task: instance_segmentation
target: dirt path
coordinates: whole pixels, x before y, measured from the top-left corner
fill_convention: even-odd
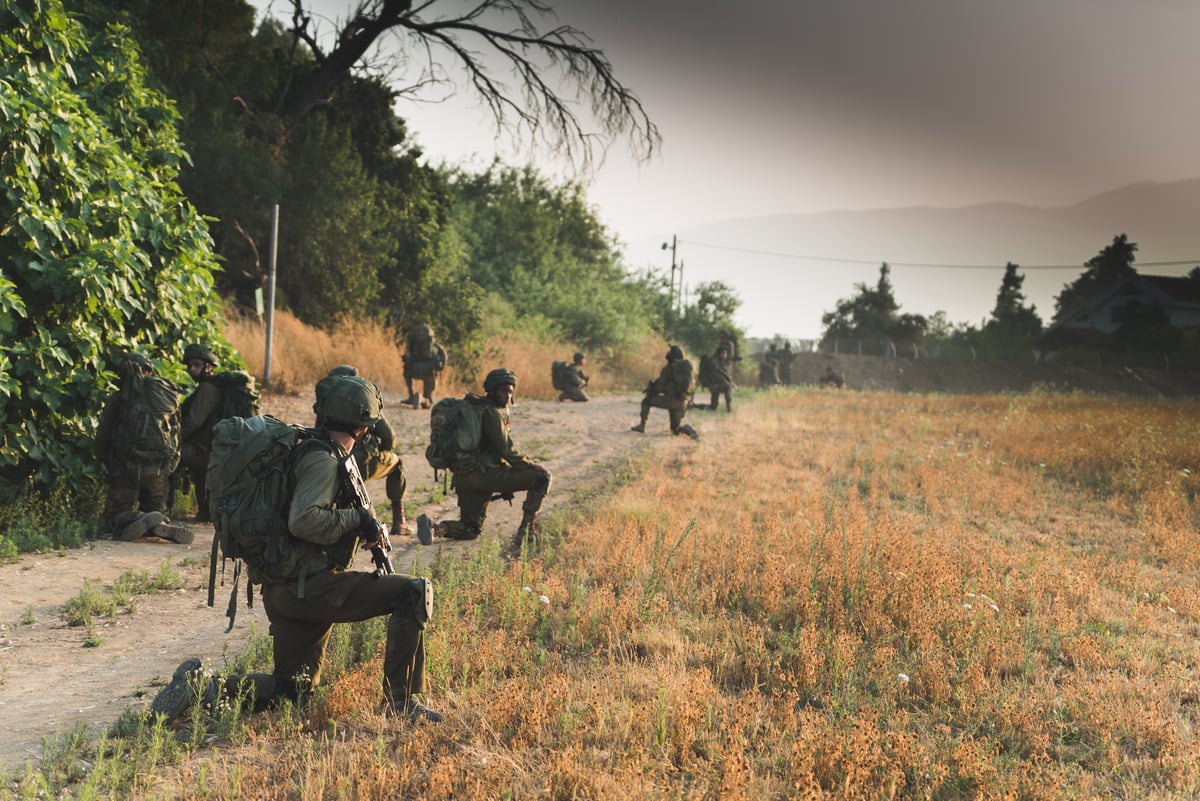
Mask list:
[[[265,632],[267,624],[260,604],[249,610],[242,603],[233,632],[224,634],[229,589],[218,586],[215,608],[207,608],[207,559],[212,537],[212,527],[191,524],[197,537],[190,547],[150,539],[130,543],[101,541],[61,554],[28,555],[15,564],[0,566],[0,732],[0,766],[12,767],[40,756],[43,737],[71,731],[79,720],[94,734],[105,729],[128,707],[142,708],[183,658],[196,655],[217,666],[242,651],[252,631]],[[521,400],[512,415],[514,439],[525,453],[549,466],[555,480],[546,508],[568,499],[580,485],[602,484],[640,449],[675,440],[668,435],[665,412],[651,417],[650,433],[642,437],[628,430],[637,417],[637,397],[608,395],[580,405]],[[100,643],[88,648],[89,632],[65,623],[62,608],[90,582],[98,589],[106,588],[127,571],[156,573],[165,562],[173,566],[184,579],[184,588],[137,598],[133,611],[97,622],[92,637]],[[391,397],[385,411],[397,434],[409,482],[409,499],[436,518],[457,516],[453,497],[437,498],[431,472],[422,457],[428,429],[428,411],[416,412]],[[422,548],[413,538],[396,538],[392,558],[401,572],[444,551],[466,550],[474,544],[448,542]],[[311,398],[268,395],[263,410],[290,422],[311,422]],[[509,537],[519,523],[519,504],[494,503],[483,537]],[[382,480],[369,486],[374,499],[384,498]]]

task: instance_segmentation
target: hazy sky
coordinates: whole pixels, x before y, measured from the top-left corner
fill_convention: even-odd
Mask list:
[[[1196,90],[1200,4],[1191,0],[903,0],[551,0],[561,22],[584,30],[610,58],[621,81],[635,90],[664,137],[661,153],[645,165],[629,159],[625,141],[614,143],[605,166],[591,181],[589,198],[627,249],[633,266],[669,266],[669,257],[657,248],[673,234],[707,222],[781,213],[923,205],[951,207],[996,200],[1043,206],[1066,205],[1139,180],[1170,181],[1200,176],[1200,94]],[[487,164],[495,153],[514,163],[531,159],[553,172],[552,154],[529,153],[496,134],[485,113],[465,93],[438,104],[403,103],[398,110],[431,160]],[[736,285],[745,304],[739,321],[753,335],[817,336],[820,319],[796,322],[778,307],[780,276],[734,274],[701,251],[680,253],[695,280],[720,278]],[[815,307],[827,311],[863,277],[824,269]],[[350,0],[318,0],[315,7],[343,17]],[[945,308],[952,320],[977,322],[976,315]],[[884,256],[899,261],[922,261],[920,252]],[[928,311],[908,307],[898,282],[902,311]],[[1053,305],[1037,297],[1043,317]],[[1081,265],[1096,251],[1078,254]],[[1142,243],[1144,259],[1153,243]]]

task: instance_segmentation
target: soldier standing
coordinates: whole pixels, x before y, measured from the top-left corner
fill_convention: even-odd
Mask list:
[[[731,356],[727,346],[720,344],[712,358],[711,369],[713,374],[710,378],[709,388],[711,395],[709,409],[714,411],[718,409],[720,397],[724,396],[726,412],[731,412],[732,390],[735,385],[731,374],[732,362]]]
[[[445,368],[447,360],[446,352],[442,345],[436,341],[432,327],[425,323],[419,323],[412,327],[406,340],[406,350],[402,356],[403,366],[403,376],[409,396],[407,402],[415,409],[431,407],[436,390],[438,374]],[[419,396],[413,388],[416,380],[422,381],[422,391]]]
[[[214,427],[221,417],[221,390],[213,380],[213,373],[217,363],[217,358],[213,350],[206,344],[192,343],[185,348],[183,361],[196,386],[183,402],[181,410],[181,428],[180,467],[188,471],[198,504],[196,520],[200,522],[209,522],[210,515],[206,498],[206,478]]]

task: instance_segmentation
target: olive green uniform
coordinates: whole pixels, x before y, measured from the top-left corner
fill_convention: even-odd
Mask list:
[[[683,422],[691,397],[692,386],[681,378],[682,372],[679,362],[687,365],[687,370],[690,371],[690,363],[680,357],[669,359],[658,376],[649,386],[641,405],[640,423],[634,430],[644,430],[651,408],[662,408],[668,411],[671,434],[687,433],[683,428]]]
[[[585,374],[581,365],[573,362],[569,367],[569,373],[567,377],[567,386],[558,397],[559,401],[571,400],[577,402],[587,402],[589,399],[582,389],[589,383],[589,377]]]
[[[716,380],[708,386],[711,394],[709,410],[718,410],[720,398],[724,397],[726,410],[731,412],[733,380],[731,372],[732,362],[727,350],[720,349],[711,357]],[[720,356],[723,351],[726,355],[724,357]]]
[[[528,516],[537,513],[551,486],[551,475],[515,447],[510,434],[508,409],[499,409],[488,397],[468,395],[468,400],[480,407],[482,413],[480,448],[477,464],[454,470],[453,485],[456,491],[460,515],[459,521],[446,521],[438,525],[444,536],[459,539],[471,539],[480,535],[493,494],[506,495],[524,491],[526,495],[521,508]]]
[[[295,698],[304,688],[318,685],[322,677],[322,664],[333,623],[360,621],[389,614],[384,658],[383,699],[388,704],[400,703],[423,689],[424,657],[423,629],[424,591],[421,580],[399,574],[385,575],[348,570],[358,546],[362,515],[343,494],[337,461],[347,454],[330,441],[331,450],[310,446],[299,457],[294,467],[294,490],[288,511],[288,526],[292,537],[294,565],[287,580],[263,583],[261,593],[273,640],[274,669],[271,674],[250,674],[244,678],[253,686],[256,709],[279,697]]]
[[[121,445],[127,433],[118,431],[124,398],[119,390],[106,403],[102,411],[93,444],[94,455],[107,465],[107,496],[102,520],[106,530],[117,537],[130,524],[149,511],[168,513],[169,476],[178,462],[178,453],[158,461],[147,461],[125,452]]]
[[[221,389],[204,375],[191,394],[184,400],[181,410],[180,451],[180,465],[187,469],[194,488],[199,510],[198,517],[205,519],[209,513],[205,499],[207,472],[213,436],[213,429],[220,418],[221,400]]]
[[[364,481],[385,479],[385,495],[394,504],[402,504],[406,493],[406,478],[401,456],[393,450],[395,446],[395,433],[387,419],[381,416],[378,421],[356,440],[352,453]],[[318,405],[331,382],[340,377],[332,373],[316,383],[315,393]],[[342,373],[342,375],[357,375],[357,370]]]

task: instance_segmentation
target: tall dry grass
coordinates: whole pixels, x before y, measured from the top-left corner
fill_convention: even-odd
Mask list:
[[[270,390],[288,394],[304,394],[335,365],[351,364],[388,394],[401,395],[407,392],[403,379],[402,341],[395,332],[377,324],[345,319],[326,331],[305,325],[287,311],[276,312],[272,333]],[[467,391],[481,392],[483,378],[490,369],[503,366],[513,370],[518,376],[518,398],[554,399],[558,393],[552,387],[550,375],[553,360],[570,360],[575,349],[567,344],[547,342],[520,333],[503,332],[488,338],[478,374],[466,374],[451,352],[446,370],[439,376],[438,395],[460,395]],[[626,392],[640,388],[659,371],[666,346],[658,337],[647,336],[643,342],[614,354],[590,354],[586,369],[590,377],[589,392]],[[231,313],[227,318],[225,337],[246,361],[249,372],[261,381],[265,378],[266,328],[264,321],[256,316]]]
[[[1200,597],[1196,567],[1200,410],[1194,403],[1132,403],[1084,397],[974,398],[807,391],[763,393],[707,428],[702,442],[667,439],[647,461],[633,463],[610,498],[589,498],[550,528],[555,545],[536,558],[505,563],[485,541],[473,560],[437,562],[439,609],[427,636],[429,702],[448,714],[440,726],[406,727],[375,716],[380,657],[338,679],[300,717],[258,716],[245,743],[193,752],[155,786],[156,794],[196,797],[496,799],[1085,798],[1191,799],[1200,791]]]

